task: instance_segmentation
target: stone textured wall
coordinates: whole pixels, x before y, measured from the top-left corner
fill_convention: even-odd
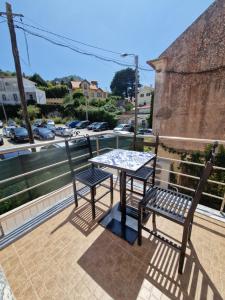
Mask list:
[[[160,135],[164,135],[188,137],[214,139],[225,139],[225,0],[217,0],[164,52],[160,55],[159,59],[149,62],[156,68],[156,84],[154,110],[154,122],[153,127],[155,131],[159,131]]]

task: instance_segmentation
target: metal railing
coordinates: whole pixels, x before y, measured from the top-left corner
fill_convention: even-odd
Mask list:
[[[53,145],[54,144],[62,143],[66,140],[64,139],[57,140],[37,143],[32,145],[28,144],[19,145],[0,149],[0,154],[4,154],[13,152],[17,151],[30,149]],[[4,179],[0,181],[0,187],[2,183],[3,184],[9,183],[14,180],[34,174],[69,162],[67,159],[61,161],[39,168],[26,172]],[[68,171],[61,174],[48,179],[17,192],[0,199],[0,203],[23,193],[31,190],[65,176],[71,172]],[[212,144],[215,140],[205,139],[189,138],[179,137],[159,136],[160,140],[181,141],[192,142],[206,144]],[[200,167],[204,167],[204,164],[197,163],[189,161],[160,156],[157,158],[173,162],[192,165]],[[167,172],[170,174],[181,176],[198,180],[201,178],[196,176],[157,167],[156,169],[160,171]],[[99,142],[99,137],[107,133],[97,133],[90,136],[96,138],[96,151],[92,152],[98,155],[103,151],[111,150],[111,147],[107,147],[100,149]],[[106,135],[111,135],[115,137],[116,141],[116,148],[120,148],[120,140],[125,137],[132,137],[132,134],[114,134],[110,132]],[[192,188],[188,187],[160,179],[157,180],[160,182],[165,183],[175,187],[184,189],[192,192],[196,191]],[[204,193],[204,195],[214,198],[222,201],[220,210],[223,211],[225,204],[225,193],[223,197],[214,194]],[[210,184],[216,184],[224,187],[225,183],[209,179],[208,182]],[[75,157],[71,159],[75,161],[77,160],[88,155],[86,154]],[[225,171],[225,168],[218,166],[214,166],[214,170],[218,170]],[[73,170],[78,170],[86,167],[90,164],[87,160],[87,163],[80,167]],[[154,136],[138,135],[138,137],[143,138],[154,138]],[[76,136],[72,138],[71,137],[70,141],[74,141],[81,138],[80,136]],[[216,140],[219,144],[225,145],[225,140]]]

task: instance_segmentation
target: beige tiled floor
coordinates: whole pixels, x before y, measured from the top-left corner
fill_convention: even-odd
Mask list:
[[[178,252],[162,242],[152,237],[145,236],[142,248],[136,245],[132,246],[107,231],[91,219],[91,209],[89,203],[80,201],[79,208],[75,210],[73,205],[66,209],[0,252],[0,261],[14,293],[18,300],[39,299],[119,299],[123,300],[142,299],[225,299],[225,225],[216,221],[199,215],[195,215],[192,237],[192,243],[188,246],[187,257],[182,277],[177,272]],[[179,240],[182,232],[178,226],[158,217],[157,222],[158,228]],[[107,210],[110,200],[106,197],[104,204],[98,203],[97,215],[100,216]],[[116,191],[115,200],[119,196]]]

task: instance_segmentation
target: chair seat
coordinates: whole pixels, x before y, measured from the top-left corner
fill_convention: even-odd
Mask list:
[[[108,173],[99,168],[89,168],[89,169],[82,171],[74,176],[75,180],[77,180],[86,185],[90,187],[93,187],[107,179],[111,177],[109,176],[112,176],[112,174]]]
[[[161,215],[178,223],[182,223],[183,224],[186,218],[187,213],[190,207],[190,202],[192,201],[192,197],[172,190],[166,189],[160,187],[154,186],[147,193],[143,200],[143,206],[148,210],[155,212],[160,215]]]
[[[127,176],[131,177],[138,180],[143,180],[143,181],[148,179],[153,173],[153,168],[144,166],[145,167],[140,168],[138,171],[134,172],[131,171],[127,172]]]

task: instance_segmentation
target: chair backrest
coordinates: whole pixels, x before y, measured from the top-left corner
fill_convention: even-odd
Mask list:
[[[77,157],[76,162],[77,165],[79,165],[83,164],[93,157],[92,149],[90,139],[91,138],[87,135],[80,138],[76,144],[72,145],[71,148],[77,152],[78,152],[80,157],[81,158]],[[69,165],[72,175],[73,175],[76,173],[73,167],[73,159],[71,155],[71,151],[69,144],[69,140],[65,140],[66,151],[68,159]],[[86,153],[85,154],[85,149],[88,152]]]
[[[149,147],[154,147],[154,151],[157,157],[158,152],[159,140],[159,133],[156,133],[155,140],[156,141],[150,142],[144,142],[143,145]]]
[[[206,183],[213,169],[213,167],[215,160],[215,152],[218,145],[218,143],[214,143],[210,153],[210,157],[205,166],[203,172],[201,176],[196,190],[192,201],[191,206],[186,219],[186,222],[189,222],[193,217],[195,211],[200,200]]]

